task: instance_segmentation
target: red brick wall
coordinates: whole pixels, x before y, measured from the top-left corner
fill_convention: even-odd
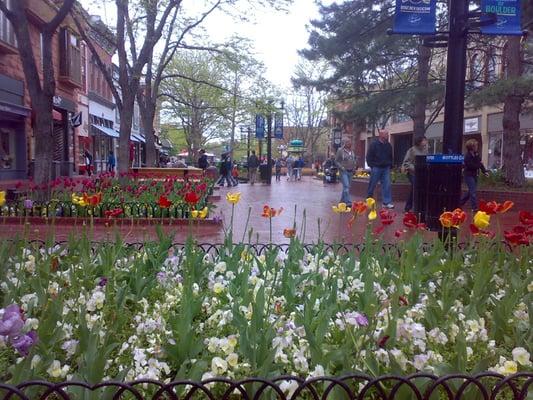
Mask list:
[[[46,0],[36,0],[28,2],[31,11],[30,24],[29,28],[33,51],[36,61],[41,79],[42,79],[41,43],[40,32],[38,25],[39,20],[49,21],[55,15],[55,11]],[[57,34],[53,38],[53,59],[56,82],[56,94],[67,99],[77,103],[77,89],[65,85],[58,81],[59,71],[59,40]],[[0,73],[21,81],[25,81],[25,78],[21,62],[18,54],[0,54]],[[31,120],[29,117],[26,121],[26,134],[28,146],[27,156],[28,163],[33,157],[34,152],[33,145],[33,137]],[[62,24],[60,28],[64,26],[68,26],[76,32],[75,24],[69,16]],[[31,100],[26,86],[24,106],[31,108]],[[74,161],[74,154],[75,148],[69,148],[69,157]],[[74,139],[74,145],[78,140]]]

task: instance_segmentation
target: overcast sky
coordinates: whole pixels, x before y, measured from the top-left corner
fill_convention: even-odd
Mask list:
[[[236,34],[251,39],[257,58],[263,62],[267,69],[267,79],[282,88],[290,88],[290,78],[298,61],[297,50],[306,47],[308,36],[308,32],[306,28],[310,20],[318,17],[318,7],[314,4],[314,0],[294,0],[287,14],[269,9],[258,10],[253,22],[234,21],[231,17],[218,13],[210,15],[203,25],[212,42],[220,42],[224,39]],[[107,24],[113,25],[116,12],[113,2],[102,6],[102,2],[98,0],[99,6],[93,5],[94,0],[81,0],[82,5],[87,8],[90,13],[100,15]],[[187,6],[187,1],[195,7],[202,4],[202,0],[187,0],[183,3]]]

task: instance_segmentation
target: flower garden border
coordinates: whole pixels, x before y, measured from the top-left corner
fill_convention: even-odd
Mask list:
[[[107,394],[106,398],[120,399],[131,398],[139,400],[158,399],[189,399],[199,395],[210,400],[229,400],[238,397],[246,400],[266,398],[276,398],[282,400],[306,399],[325,400],[329,397],[338,398],[340,393],[344,393],[348,399],[389,399],[404,398],[410,393],[411,399],[428,400],[432,398],[463,399],[480,398],[486,400],[502,396],[516,400],[525,400],[533,385],[533,372],[525,372],[507,376],[491,372],[486,372],[475,375],[457,374],[438,376],[427,373],[419,373],[407,376],[391,375],[375,377],[356,373],[339,377],[315,377],[306,380],[295,376],[281,376],[273,378],[251,378],[235,381],[221,377],[200,381],[178,380],[167,383],[148,379],[129,382],[117,382],[109,381],[92,384],[79,381],[70,381],[58,383],[33,380],[14,385],[0,383],[0,393],[4,392],[2,399],[28,400],[36,398],[45,399],[59,398],[65,400],[76,399],[80,391],[91,392],[98,390]],[[24,392],[33,391],[31,397]],[[39,388],[42,393],[35,393]]]
[[[222,226],[222,220],[213,218],[184,218],[154,217],[150,218],[128,217],[111,218],[99,217],[89,218],[91,217],[37,217],[29,216],[9,217],[0,217],[0,222],[4,224],[21,224],[28,223],[32,225],[49,225],[53,224],[57,225],[78,226],[100,225],[117,226],[126,226],[139,225],[143,226],[162,225],[167,226],[180,225],[178,226],[191,224],[196,225],[205,225]]]

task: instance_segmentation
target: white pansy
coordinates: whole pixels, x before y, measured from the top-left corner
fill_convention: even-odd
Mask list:
[[[65,378],[70,369],[70,366],[66,365],[62,366],[61,365],[60,361],[56,360],[54,360],[50,365],[48,369],[47,370],[48,375],[53,378]]]
[[[521,347],[517,347],[512,350],[513,361],[515,361],[519,364],[523,366],[532,366],[532,363],[530,358],[530,354],[525,348]]]
[[[212,373],[216,376],[220,376],[224,374],[227,370],[228,368],[228,362],[222,358],[218,357],[214,357],[211,362],[211,369]]]

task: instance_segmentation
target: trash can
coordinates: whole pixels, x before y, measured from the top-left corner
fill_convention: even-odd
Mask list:
[[[268,165],[266,164],[262,164],[259,166],[259,170],[260,176],[261,181],[266,182],[268,179]]]
[[[441,227],[439,219],[440,215],[446,210],[451,211],[459,206],[461,191],[461,186],[463,155],[451,155],[435,154],[437,155],[420,156],[416,156],[415,172],[414,205],[414,210],[420,217],[421,221],[426,223],[427,227],[431,230],[436,231],[440,231]]]

